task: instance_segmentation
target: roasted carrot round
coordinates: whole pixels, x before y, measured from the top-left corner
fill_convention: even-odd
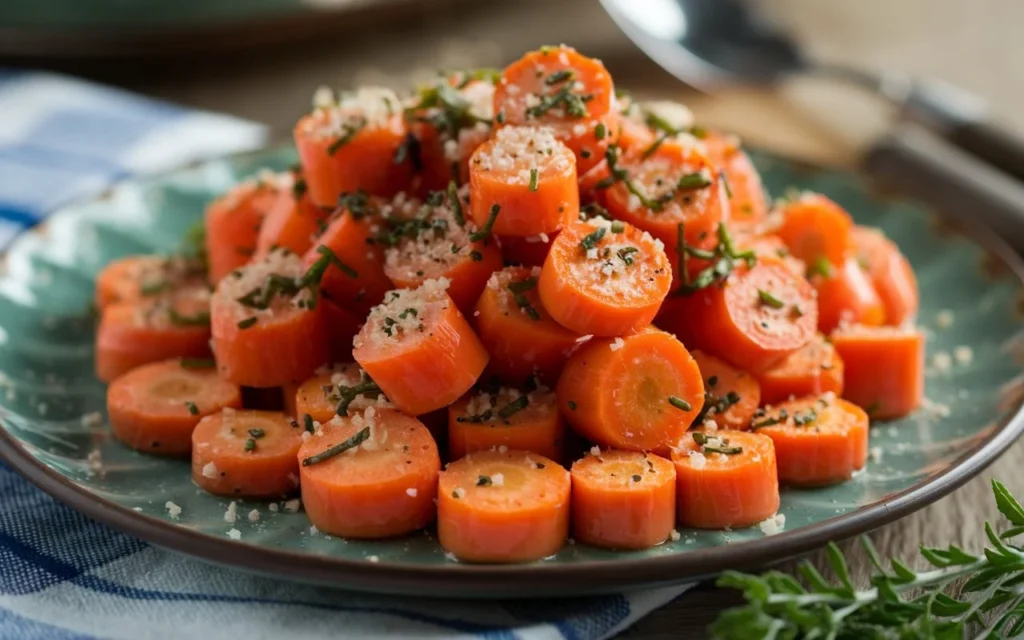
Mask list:
[[[674,528],[676,513],[676,475],[674,465],[666,459],[648,453],[608,450],[589,454],[574,463],[571,470],[572,490],[571,508],[573,537],[576,541],[613,549],[642,549],[654,546],[667,540]]]
[[[729,206],[724,183],[716,169],[696,145],[672,138],[659,145],[650,156],[625,156],[620,158],[614,153],[608,154],[613,183],[604,192],[605,205],[613,216],[647,231],[667,245],[674,246],[677,238],[677,227],[684,224],[686,242],[691,246],[704,247],[714,242],[715,231],[719,224],[728,218]]]
[[[96,307],[101,311],[114,303],[133,303],[149,298],[164,296],[190,282],[194,285],[198,275],[195,265],[186,260],[150,255],[133,255],[110,262],[96,277]]]
[[[227,380],[249,387],[277,387],[304,380],[328,360],[326,315],[311,288],[316,284],[305,282],[310,271],[304,271],[298,257],[286,251],[277,250],[270,253],[264,260],[252,263],[228,276],[219,283],[211,304],[213,346],[220,373]]]
[[[487,352],[446,291],[448,280],[428,280],[415,290],[403,289],[390,292],[382,304],[374,308],[354,341],[353,356],[397,408],[411,415],[420,415],[446,406],[466,393],[478,379],[489,361]]]
[[[874,327],[885,322],[885,310],[882,302],[868,277],[853,256],[847,258],[837,267],[823,263],[812,269],[811,282],[817,291],[819,331],[829,334],[837,327],[844,324],[861,324]]]
[[[192,364],[175,359],[147,364],[132,370],[114,381],[107,389],[107,408],[112,431],[118,440],[136,450],[163,455],[175,456],[188,454],[192,444],[192,431],[201,419],[226,407],[237,408],[242,407],[239,387],[218,378],[211,362],[209,367]]]
[[[571,151],[555,137],[553,131],[546,128],[509,126],[498,129],[494,136],[476,150],[470,160],[470,214],[477,226],[502,235],[529,236],[555,232],[579,216],[579,195],[575,160]]]
[[[534,453],[511,450],[476,452],[450,464],[440,474],[437,499],[438,534],[441,546],[462,561],[515,563],[538,560],[554,554],[563,546],[568,534],[570,515],[570,474],[557,463]]]
[[[203,418],[192,432],[192,479],[199,487],[213,494],[231,497],[266,498],[280,498],[292,492],[299,487],[299,465],[296,457],[301,444],[304,431],[298,423],[281,412],[225,409],[223,411]]]
[[[844,381],[844,364],[830,341],[820,334],[814,337],[798,350],[787,356],[775,365],[757,374],[761,389],[761,403],[766,404],[773,404],[805,396],[816,396],[829,392],[841,395]]]
[[[318,374],[299,385],[295,391],[294,416],[303,421],[307,415],[316,422],[324,423],[332,419],[343,399],[340,387],[348,389],[353,388],[365,381],[363,371],[354,363],[335,364],[331,369]],[[374,392],[367,395],[361,394],[347,400],[348,411],[362,410],[369,406],[385,407],[387,403],[385,398],[378,393]]]
[[[131,303],[112,304],[103,311],[96,338],[96,372],[99,379],[107,383],[138,366],[177,357],[206,358],[210,356],[210,294],[206,284],[185,286],[168,294]]]
[[[448,407],[448,435],[450,459],[456,460],[469,453],[502,447],[535,453],[556,460],[561,460],[565,427],[557,406],[555,393],[544,387],[528,392],[506,387],[473,390]]]
[[[208,205],[205,212],[205,243],[208,261],[209,281],[214,285],[231,272],[248,262],[256,251],[258,236],[265,216],[276,201],[279,190],[279,175],[291,175],[267,172],[241,183]]]
[[[350,538],[381,538],[405,535],[425,526],[434,520],[440,460],[435,442],[422,422],[394,410],[369,408],[350,416],[337,417],[323,426],[321,432],[306,440],[299,452],[302,497],[305,510],[312,523],[323,532]]]
[[[924,395],[924,373],[925,337],[918,329],[895,327],[867,327],[854,325],[836,331],[832,336],[832,342],[844,365],[844,380],[843,397],[864,409],[873,418],[881,419],[902,417],[920,406]]]
[[[835,202],[821,194],[803,193],[798,197],[784,204],[781,210],[783,223],[774,231],[786,244],[793,255],[806,263],[809,269],[825,269],[824,262],[836,268],[840,267],[853,249],[851,232],[853,226],[851,216]]]
[[[806,274],[807,266],[804,262],[793,255],[783,241],[776,235],[762,235],[741,232],[736,234],[735,244],[739,251],[752,251],[757,258],[773,258],[780,259],[794,273],[802,277]]]
[[[551,244],[556,237],[558,233],[546,233],[533,236],[498,236],[496,239],[501,250],[502,256],[506,264],[515,264],[530,267],[543,265],[550,250]]]
[[[599,161],[610,143],[618,135],[619,115],[615,105],[614,87],[611,76],[600,61],[581,55],[569,46],[543,48],[528,53],[505,68],[494,95],[495,120],[498,124],[543,126],[551,128],[559,139],[575,152],[580,174]]]
[[[599,208],[603,209],[604,193],[611,175],[607,159],[603,159],[585,172],[579,174],[578,184],[580,201],[583,210]]]
[[[540,298],[551,317],[564,327],[580,333],[601,336],[616,336],[640,329],[650,324],[671,286],[672,270],[661,242],[628,224],[597,218],[588,222],[577,222],[565,228],[553,243],[538,280],[538,291]]]
[[[389,246],[385,251],[385,273],[397,288],[413,289],[428,280],[444,278],[449,280],[448,294],[464,314],[469,314],[492,273],[501,268],[502,256],[497,244],[485,235],[481,238],[479,226],[465,220],[463,211],[464,205],[453,189],[446,195],[437,192],[425,202],[414,199],[406,199],[399,205],[396,201],[390,224]]]
[[[615,339],[591,339],[571,356],[557,384],[558,401],[564,417],[575,430],[589,440],[604,446],[628,450],[664,452],[679,439],[702,409],[705,389],[697,363],[683,345],[671,335],[651,327],[638,333]]]
[[[729,203],[729,222],[738,229],[758,225],[764,221],[768,212],[768,201],[760,176],[747,154],[742,150],[739,140],[734,136],[717,133],[709,133],[702,140],[709,159],[724,174],[726,193]]]
[[[355,315],[323,296],[318,303],[324,307],[323,313],[325,317],[325,323],[327,328],[329,361],[339,362],[351,359],[353,339],[358,332],[363,322],[363,317]]]
[[[868,416],[863,410],[851,403],[828,393],[820,396],[807,397],[775,405],[754,420],[753,425],[757,433],[770,437],[775,445],[779,481],[784,484],[814,486],[834,484],[850,479],[855,471],[864,467],[868,452]]]
[[[548,313],[541,301],[537,289],[539,268],[507,267],[491,276],[477,304],[473,320],[480,339],[490,355],[489,370],[508,383],[520,385],[535,375],[545,383],[554,384],[571,352],[577,345],[578,335],[555,322]]]
[[[689,134],[694,124],[694,116],[691,110],[678,102],[664,100],[637,102],[624,95],[619,101],[619,107],[622,114],[620,132],[617,143],[624,151],[639,154],[650,154],[667,140],[675,138],[681,134]]]
[[[349,94],[342,94],[337,101],[329,96],[308,115],[299,120],[294,130],[294,139],[312,203],[321,207],[334,207],[342,194],[354,193],[361,190],[374,195],[389,196],[406,187],[411,180],[412,168],[410,163],[397,163],[393,160],[406,138],[407,130],[402,114],[402,106],[397,96],[389,89],[368,87]]]
[[[919,306],[918,288],[914,272],[910,264],[892,241],[887,238],[881,230],[858,226],[853,228],[853,240],[858,263],[867,273],[885,308],[885,323],[896,327],[915,317]]]
[[[757,379],[747,372],[735,368],[721,360],[700,351],[693,351],[692,355],[698,366],[704,382],[705,400],[701,415],[693,423],[708,428],[743,430],[747,428],[761,400],[761,392]]]
[[[772,439],[762,434],[742,431],[719,430],[711,433],[693,432],[680,440],[679,445],[671,451],[677,477],[677,514],[679,522],[687,526],[704,529],[719,529],[751,526],[772,516],[777,512],[780,502],[775,451]]]
[[[285,188],[281,188],[267,211],[260,229],[253,258],[259,260],[265,258],[274,248],[284,248],[301,255],[310,248],[319,232],[323,230],[328,217],[328,211],[314,205],[306,192],[299,189],[293,184]]]

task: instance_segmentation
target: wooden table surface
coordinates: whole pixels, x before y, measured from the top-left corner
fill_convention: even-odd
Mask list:
[[[322,83],[340,87],[370,82],[407,86],[437,69],[504,64],[528,48],[562,41],[604,59],[620,85],[641,93],[676,97],[692,106],[704,123],[738,132],[745,141],[811,160],[853,166],[862,145],[885,128],[892,116],[877,100],[847,88],[801,80],[776,90],[731,89],[709,97],[687,89],[642,58],[592,0],[523,0],[503,3],[477,2],[470,12],[441,9],[426,18],[410,18],[397,25],[223,59],[177,62],[156,67],[127,61],[113,69],[91,70],[91,75],[176,102],[226,112],[267,123],[285,136],[297,117],[307,109],[314,88]],[[871,68],[891,67],[941,77],[987,97],[1001,118],[1024,130],[1024,74],[1018,66],[1024,52],[1017,30],[1024,21],[1024,3],[1014,0],[862,0],[856,3],[822,2],[815,0],[767,0],[762,4],[797,32],[813,54],[832,60],[845,60]],[[968,550],[980,550],[984,539],[981,521],[997,516],[987,483],[997,477],[1024,496],[1024,445],[1018,444],[978,477],[939,502],[872,535],[882,553],[913,559],[916,545],[956,543]],[[703,585],[638,623],[621,637],[671,639],[705,637],[704,629],[722,607],[738,601],[733,593]],[[866,562],[858,555],[853,564],[862,577]]]

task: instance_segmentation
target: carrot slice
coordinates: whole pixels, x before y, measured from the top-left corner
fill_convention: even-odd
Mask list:
[[[780,502],[776,464],[776,454],[772,439],[762,434],[742,431],[720,430],[708,433],[696,432],[681,439],[678,446],[671,453],[677,476],[678,521],[687,526],[704,529],[717,529],[751,526],[772,516],[777,512]]]
[[[728,218],[729,207],[724,183],[716,169],[695,143],[689,143],[673,138],[662,142],[650,156],[618,156],[615,148],[610,149],[608,158],[612,184],[604,192],[605,205],[613,216],[647,231],[667,245],[674,245],[677,237],[677,228],[680,223],[684,224],[686,241],[691,246],[705,247],[714,242],[714,233],[719,223]]]
[[[108,383],[136,367],[177,357],[206,358],[210,356],[210,294],[206,284],[185,286],[165,295],[136,302],[110,305],[103,311],[96,338],[96,372],[99,379]]]
[[[201,419],[226,407],[237,408],[242,407],[239,387],[218,378],[211,362],[209,367],[197,367],[186,361],[169,360],[141,366],[116,379],[107,389],[107,409],[113,433],[120,442],[136,450],[170,456],[185,455],[190,452],[192,431]]]
[[[830,391],[841,396],[844,379],[844,364],[832,344],[822,335],[818,334],[798,350],[787,356],[774,366],[756,375],[761,387],[761,403],[772,404],[803,396],[817,396]]]
[[[366,87],[355,92],[339,96],[337,100],[325,92],[318,92],[317,98],[323,98],[312,113],[300,119],[294,130],[294,139],[312,202],[319,207],[334,207],[340,195],[362,190],[373,195],[390,196],[406,187],[411,180],[412,167],[406,162],[395,163],[395,157],[406,138],[407,130],[402,114],[402,106],[397,96],[389,89]]]
[[[467,392],[478,379],[488,362],[488,354],[452,300],[445,292],[448,282],[442,279],[428,281],[415,290],[403,289],[390,292],[382,304],[374,308],[354,341],[354,357],[396,407],[411,415],[420,415],[446,406]]]
[[[693,423],[697,425],[705,425],[709,428],[734,429],[742,430],[747,428],[761,400],[761,391],[757,379],[747,372],[735,368],[721,360],[700,351],[693,351],[692,355],[699,368],[704,382],[705,398],[701,414]]]
[[[794,273],[802,277],[806,274],[807,266],[804,262],[793,255],[779,236],[775,235],[755,235],[741,231],[736,236],[735,245],[741,251],[752,251],[757,258],[778,258]]]
[[[496,239],[503,258],[506,264],[515,264],[530,267],[543,265],[550,250],[552,242],[557,236],[557,232],[540,234],[535,236],[498,236]]]
[[[212,201],[207,207],[205,213],[205,243],[208,260],[209,280],[214,285],[232,271],[242,266],[249,261],[256,250],[259,233],[265,216],[275,203],[279,191],[278,174],[267,172],[237,185],[225,194]]]
[[[615,106],[615,92],[611,76],[600,61],[581,55],[569,46],[543,47],[528,53],[504,69],[494,96],[495,121],[501,124],[551,127],[557,136],[576,154],[579,171],[583,172],[602,158],[609,144],[618,134],[619,114]]]
[[[664,452],[679,439],[702,409],[705,389],[697,363],[681,342],[663,331],[651,328],[617,339],[592,339],[571,356],[557,384],[558,401],[566,420],[580,435],[603,446],[630,450]]]
[[[577,345],[578,335],[555,322],[545,309],[537,290],[539,268],[508,267],[492,275],[477,303],[474,321],[480,339],[491,357],[488,369],[503,380],[512,384],[524,384],[532,375],[549,384],[554,384],[570,354]]]
[[[476,452],[448,465],[440,475],[437,500],[439,542],[446,551],[467,562],[526,562],[542,559],[555,553],[563,546],[568,534],[570,514],[570,473],[553,461],[533,453],[512,450]]]
[[[770,437],[775,445],[779,481],[785,484],[815,486],[834,484],[849,480],[855,471],[864,467],[868,452],[868,416],[863,410],[851,403],[828,394],[803,398],[773,406],[751,423],[757,433]]]
[[[616,549],[645,549],[661,543],[668,539],[674,528],[676,512],[676,475],[674,465],[663,458],[647,453],[608,450],[588,455],[574,463],[571,470],[572,490],[571,508],[573,537],[577,541],[601,547]]]
[[[299,465],[296,457],[302,442],[304,431],[297,422],[281,412],[225,409],[221,412],[203,418],[192,433],[192,479],[198,486],[210,493],[229,497],[274,498],[283,497],[299,487]]]
[[[370,408],[354,415],[336,418],[324,425],[318,434],[307,439],[300,450],[302,499],[306,513],[316,527],[326,533],[352,538],[381,538],[406,535],[434,521],[440,459],[434,439],[420,421],[393,410]]]
[[[327,361],[327,329],[323,307],[317,303],[315,295],[304,280],[309,272],[304,272],[298,256],[278,249],[261,261],[252,263],[224,279],[218,285],[211,304],[213,346],[220,373],[227,380],[249,387],[277,387],[304,380]]]
[[[389,406],[387,399],[369,385],[364,372],[357,364],[349,362],[335,365],[328,370],[319,373],[298,386],[295,393],[294,414],[298,419],[305,421],[306,416],[319,423],[326,423],[334,417],[343,400],[347,400],[343,406],[349,411],[360,411],[371,406],[382,408]],[[370,391],[359,391],[363,389]]]
[[[850,326],[836,331],[831,338],[834,347],[844,363],[844,382],[843,397],[864,409],[873,418],[894,418],[904,416],[921,405],[924,394],[924,371],[925,339],[923,333],[914,328]]]
[[[734,136],[717,133],[710,133],[702,139],[710,162],[724,174],[726,194],[729,200],[729,222],[738,228],[754,226],[764,222],[768,212],[768,201],[760,176],[747,154],[742,150],[739,140]]]
[[[616,336],[640,329],[649,324],[656,314],[671,285],[672,271],[662,243],[649,234],[627,224],[598,218],[587,222],[577,222],[565,228],[553,243],[538,280],[539,296],[549,314],[561,325],[579,333],[601,336]]]
[[[425,202],[400,196],[395,201],[388,219],[389,234],[376,236],[388,245],[385,251],[385,273],[397,288],[413,289],[426,281],[444,278],[449,280],[448,294],[464,314],[470,313],[492,273],[501,268],[502,260],[500,248],[486,237],[480,238],[478,226],[463,218],[464,203],[458,199],[454,186],[447,195],[435,193]]]
[[[337,263],[333,262],[324,273],[320,283],[320,290],[334,303],[361,316],[365,315],[374,306],[382,301],[385,293],[394,287],[384,270],[384,251],[375,236],[382,234],[381,209],[384,205],[379,199],[369,198],[363,193],[342,197],[343,204],[303,257],[303,264],[308,269],[324,256],[322,247],[330,250],[338,259]]]
[[[358,332],[363,322],[363,319],[323,296],[319,302],[324,308],[323,312],[328,335],[329,361],[340,362],[351,359],[353,339]]]
[[[867,273],[885,308],[885,319],[887,324],[897,326],[913,319],[916,315],[919,305],[918,289],[915,274],[909,262],[899,250],[895,243],[888,239],[880,229],[857,226],[853,230],[853,240],[858,263]]]
[[[657,101],[636,102],[624,95],[619,102],[622,115],[620,133],[617,143],[624,151],[640,154],[650,154],[666,141],[674,138],[682,133],[688,133],[693,130],[694,116],[691,110],[678,102],[661,100]]]
[[[153,255],[134,255],[119,259],[106,265],[96,277],[96,306],[101,311],[114,303],[133,303],[141,300],[165,295],[190,282],[194,284],[197,276],[196,263],[178,258],[169,258]]]
[[[253,258],[257,260],[264,259],[274,248],[284,248],[301,255],[310,248],[318,234],[326,228],[328,212],[313,204],[306,192],[298,187],[304,183],[298,178],[299,182],[281,188],[267,212],[260,229]],[[283,174],[279,180],[289,182],[292,174]]]
[[[552,130],[545,128],[509,126],[498,129],[494,136],[477,149],[470,160],[470,214],[476,225],[504,235],[529,236],[555,232],[579,216],[579,195],[575,162],[572,152],[556,138]]]
[[[762,258],[752,267],[737,263],[728,278],[706,286],[688,295],[677,295],[666,301],[658,320],[659,326],[680,336],[684,343],[716,356],[737,367],[753,372],[765,370],[801,347],[813,336],[817,327],[817,309],[812,287],[805,279],[792,273],[786,265],[778,259]]]
[[[837,327],[844,324],[861,324],[869,326],[882,325],[885,319],[885,310],[882,302],[868,277],[853,257],[847,257],[839,267],[834,268],[828,263],[820,263],[812,267],[811,283],[817,291],[818,309],[818,330],[824,333],[829,334]]]
[[[474,390],[448,407],[448,434],[450,459],[456,460],[469,453],[502,447],[535,453],[554,460],[560,460],[565,432],[564,422],[558,410],[555,395],[549,388],[541,387],[527,393],[508,387]]]
[[[803,193],[799,197],[784,204],[782,208],[782,224],[774,231],[786,244],[793,255],[802,260],[813,270],[822,260],[837,268],[841,266],[849,254],[853,246],[851,232],[853,225],[850,215],[836,203],[822,194]]]

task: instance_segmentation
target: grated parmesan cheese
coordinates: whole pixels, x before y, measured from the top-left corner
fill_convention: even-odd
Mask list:
[[[941,373],[947,372],[951,369],[953,361],[949,353],[943,351],[939,351],[932,356],[932,363],[935,370]]]
[[[951,310],[945,309],[937,313],[935,319],[936,326],[941,329],[945,329],[951,327],[955,321],[955,315]]]
[[[705,467],[707,460],[704,454],[698,451],[689,451],[689,459],[691,466],[695,469],[702,469]]]
[[[498,129],[492,138],[491,144],[482,145],[473,155],[470,161],[475,170],[483,172],[496,172],[501,174],[500,180],[508,184],[517,185],[529,185],[534,171],[540,175],[563,174],[570,172],[575,165],[575,157],[571,150],[556,138],[552,129],[545,127],[531,127],[509,126]]]
[[[758,526],[764,535],[768,536],[775,535],[783,531],[786,520],[785,514],[776,514],[760,522]]]
[[[294,513],[298,512],[301,507],[301,500],[297,498],[286,501],[284,504],[284,510],[289,513]]]
[[[973,360],[973,351],[971,347],[966,345],[962,345],[955,347],[953,357],[957,363],[963,365],[969,365]]]
[[[165,504],[166,510],[172,519],[177,520],[182,512],[182,508],[178,505],[173,502],[169,501]]]
[[[409,488],[406,490],[406,494],[411,497],[417,497],[419,491],[415,488]]]
[[[233,523],[237,521],[237,502],[231,502],[228,507],[224,515],[224,520],[229,523]]]
[[[241,540],[241,532],[235,528],[231,528],[226,534],[230,539],[235,540]]]
[[[504,486],[504,475],[501,473],[496,473],[491,476],[491,481],[493,486]]]
[[[621,337],[617,337],[610,343],[609,347],[611,351],[617,351],[624,347],[624,341]]]
[[[258,522],[260,519],[260,512],[256,509],[254,509],[249,512],[248,517],[249,522]]]
[[[210,462],[203,466],[202,471],[202,476],[206,478],[216,478],[219,472],[219,471],[215,463]]]
[[[677,530],[673,529],[670,533],[670,540],[674,542],[680,540],[681,536],[681,535]]]
[[[239,277],[225,277],[218,284],[211,303],[215,313],[223,313],[237,323],[252,318],[263,319],[271,317],[288,308],[303,306],[312,300],[312,294],[308,288],[304,288],[290,299],[280,295],[274,297],[266,309],[260,309],[244,305],[237,300],[255,289],[262,288],[270,276],[275,274],[289,278],[298,278],[304,274],[305,269],[299,256],[284,250],[272,251],[262,260],[248,264],[237,271]]]
[[[366,321],[354,340],[354,345],[357,349],[367,345],[382,349],[399,344],[406,338],[415,339],[426,334],[427,326],[431,319],[441,314],[450,303],[450,299],[446,294],[450,282],[446,277],[424,281],[418,288],[393,290],[386,295],[384,302],[372,308]]]

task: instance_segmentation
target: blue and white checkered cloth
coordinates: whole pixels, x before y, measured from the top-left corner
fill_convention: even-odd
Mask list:
[[[681,586],[618,595],[537,602],[463,602],[367,595],[289,583],[211,566],[152,547],[90,520],[54,501],[0,463],[0,640],[57,640],[87,638],[129,638],[133,640],[192,637],[237,638],[485,638],[517,640],[595,640],[612,636],[686,590]],[[0,71],[0,247],[60,204],[92,193],[125,176],[167,169],[194,159],[259,147],[267,135],[262,126],[215,114],[193,111],[57,75]]]

